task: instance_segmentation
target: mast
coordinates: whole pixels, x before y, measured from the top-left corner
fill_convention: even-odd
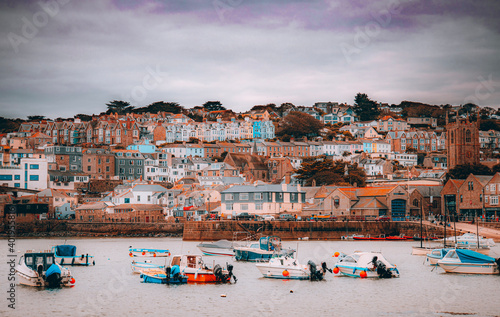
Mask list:
[[[423,225],[422,221],[423,215],[423,203],[421,203],[421,209],[420,226],[420,236],[421,240],[420,238],[421,246],[419,247],[423,248]]]

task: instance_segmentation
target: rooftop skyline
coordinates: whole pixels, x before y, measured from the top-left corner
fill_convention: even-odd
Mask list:
[[[353,105],[355,93],[362,92],[379,102],[398,103],[403,100],[456,105],[472,102],[480,106],[498,107],[500,103],[500,22],[497,18],[500,8],[499,2],[477,2],[460,0],[448,3],[433,1],[380,1],[375,3],[341,0],[315,0],[265,1],[261,0],[165,1],[156,0],[134,1],[124,0],[88,1],[51,0],[47,1],[9,1],[0,3],[0,116],[24,117],[37,114],[53,118],[98,113],[106,110],[106,103],[115,99],[129,101],[134,106],[144,106],[156,101],[174,101],[189,109],[210,100],[220,100],[225,107],[237,112],[245,111],[258,104],[291,102],[296,105],[308,106],[320,101],[346,102]]]

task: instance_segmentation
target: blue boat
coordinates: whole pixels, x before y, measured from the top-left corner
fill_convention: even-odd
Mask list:
[[[150,261],[146,261],[142,262],[132,261],[131,264],[132,271],[139,274],[142,273],[143,270],[150,269],[155,269],[164,270],[165,268],[165,266],[152,263]]]
[[[269,261],[273,256],[292,256],[296,250],[290,249],[282,249],[281,239],[276,236],[269,236],[267,237],[261,237],[258,243],[254,243],[249,246],[237,247],[234,248],[235,253],[235,257],[237,261],[247,261],[254,262]]]
[[[427,259],[427,260],[432,266],[436,266],[438,265],[437,262],[443,258],[451,249],[447,248],[439,248],[441,249],[436,249],[432,250],[429,254],[426,255]]]
[[[57,263],[61,265],[80,266],[86,266],[95,265],[94,256],[87,254],[76,255],[76,246],[72,245],[59,245],[52,248],[55,255],[56,264]]]
[[[144,283],[169,284],[184,284],[188,282],[188,277],[180,273],[180,268],[177,264],[171,267],[167,267],[165,270],[155,269],[147,269],[143,270],[140,276],[143,280]]]
[[[167,249],[157,249],[137,248],[129,248],[129,256],[132,257],[169,257],[171,252]]]

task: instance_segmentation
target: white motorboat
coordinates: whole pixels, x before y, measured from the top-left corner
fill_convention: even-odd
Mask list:
[[[220,256],[233,256],[234,254],[234,243],[227,240],[219,240],[215,242],[203,242],[197,245],[198,248],[202,251],[203,255]]]
[[[449,251],[442,259],[436,263],[448,273],[478,274],[499,274],[500,258],[495,260],[494,258],[485,255],[471,250],[463,249],[454,249]]]
[[[335,265],[333,271],[335,274],[340,273],[351,277],[374,278],[372,277],[383,278],[399,277],[399,272],[395,265],[393,265],[386,260],[381,253],[369,252],[356,252],[352,254],[340,256],[338,261]]]
[[[357,237],[355,238],[364,238],[364,235],[363,235],[351,234],[353,235],[349,235],[341,236],[342,241],[343,240],[356,240],[353,238]]]
[[[451,249],[445,248],[440,248],[432,250],[429,254],[426,255],[426,259],[429,263],[431,266],[435,266],[439,265],[436,263],[443,258]]]
[[[436,247],[414,247],[416,246],[412,247],[412,255],[423,256],[425,256],[432,252],[435,248]]]
[[[291,256],[278,256],[270,259],[269,262],[263,263],[257,263],[256,266],[265,278],[288,279],[295,279],[304,280],[308,279],[313,280],[321,280],[324,278],[324,274],[328,271],[333,272],[326,267],[326,263],[324,261],[321,266],[318,266],[313,262],[309,260],[307,265],[302,265],[298,262],[299,261]]]
[[[471,233],[466,233],[462,235],[456,237],[449,237],[445,239],[447,245],[451,245],[455,246],[459,248],[465,248],[469,249],[474,248],[478,248],[478,240],[479,242],[479,248],[485,248],[492,247],[496,245],[493,239],[487,239],[483,237],[479,237],[475,234]]]
[[[235,247],[235,259],[238,261],[246,261],[257,262],[266,261],[270,260],[273,256],[291,256],[296,251],[292,249],[283,249],[280,238],[276,236],[269,236],[267,237],[261,237],[258,243],[254,243],[249,246],[245,247]]]
[[[52,288],[64,286],[67,287],[73,287],[75,284],[75,280],[69,269],[62,266],[56,263],[54,253],[49,251],[39,252],[31,251],[27,251],[20,259],[17,267],[16,268],[19,284],[36,287],[48,287]]]
[[[95,265],[95,261],[93,256],[88,254],[84,254],[78,255],[76,253],[76,246],[72,245],[59,245],[52,248],[55,255],[56,262],[61,265],[82,266],[86,266]]]

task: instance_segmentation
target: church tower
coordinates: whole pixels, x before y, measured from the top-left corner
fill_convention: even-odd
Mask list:
[[[479,139],[479,119],[472,121],[468,114],[466,118],[460,118],[457,113],[454,120],[449,119],[448,112],[446,114],[446,133],[447,162],[448,170],[453,169],[456,165],[471,164],[479,164],[480,159],[479,152],[480,148]]]

